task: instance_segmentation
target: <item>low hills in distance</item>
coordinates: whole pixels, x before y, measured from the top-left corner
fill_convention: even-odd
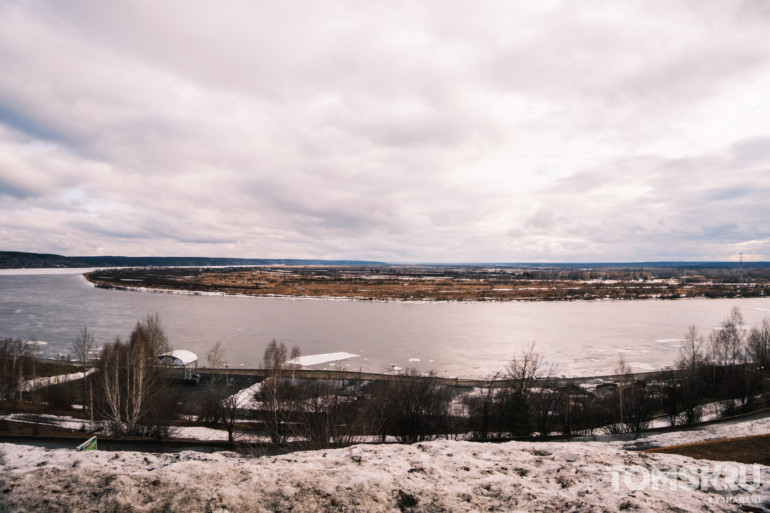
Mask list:
[[[385,262],[344,260],[298,259],[257,259],[235,258],[183,257],[136,257],[114,256],[75,256],[71,257],[53,254],[0,251],[0,269],[45,268],[78,268],[101,267],[149,267],[226,266],[279,265],[385,265]]]
[[[117,267],[161,267],[254,266],[284,265],[289,266],[324,265],[335,266],[391,266],[400,264],[380,261],[358,260],[290,259],[191,257],[154,257],[100,256],[65,256],[54,254],[49,254],[9,251],[0,251],[0,269],[70,268]],[[572,263],[568,262],[538,263],[479,263],[407,264],[411,267],[418,267],[422,265],[440,267],[522,267],[548,269],[672,268],[703,269],[713,268],[734,269],[741,267],[748,269],[766,268],[770,266],[770,262],[706,262],[658,261],[656,262],[636,262]]]

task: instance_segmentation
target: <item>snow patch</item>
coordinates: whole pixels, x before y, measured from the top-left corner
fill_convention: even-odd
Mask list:
[[[641,362],[631,362],[627,364],[630,367],[634,370],[639,370],[644,372],[649,371],[653,371],[656,369],[654,366]]]
[[[686,466],[693,460],[676,455],[636,453],[598,443],[536,443],[514,442],[497,444],[448,441],[436,441],[407,445],[360,445],[347,448],[256,458],[228,452],[206,454],[190,451],[178,453],[100,452],[78,453],[71,449],[48,449],[28,445],[0,444],[0,475],[3,482],[3,502],[9,511],[43,511],[55,504],[58,509],[72,511],[94,510],[109,511],[353,511],[614,511],[656,512],[660,511],[713,512],[739,509],[719,501],[725,495],[712,491],[690,490],[665,486],[636,491],[616,485],[618,469],[652,470]],[[770,468],[762,466],[760,497],[767,497]]]
[[[356,357],[360,355],[344,352],[337,352],[333,353],[328,353],[300,356],[287,361],[286,363],[294,365],[304,366],[311,366],[331,362],[343,360]]]
[[[22,385],[22,392],[28,392],[71,381],[82,379],[84,376],[84,372],[78,372],[70,374],[36,378],[32,380],[25,381]],[[86,377],[96,371],[96,369],[92,368],[86,371],[85,373]]]
[[[237,408],[242,409],[254,409],[256,406],[254,399],[255,394],[261,390],[262,382],[260,382],[241,390],[232,396],[230,397],[235,397]]]

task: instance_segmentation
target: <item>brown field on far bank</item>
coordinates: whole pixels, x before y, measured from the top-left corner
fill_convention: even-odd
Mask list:
[[[266,266],[257,268],[148,268],[99,270],[88,274],[87,278],[98,286],[109,288],[146,288],[180,290],[192,292],[269,296],[336,298],[367,300],[493,301],[536,300],[648,299],[653,298],[673,299],[687,297],[761,297],[770,292],[770,271],[760,268],[746,283],[735,271],[720,269],[593,269],[464,267],[428,266],[423,267],[385,266]]]

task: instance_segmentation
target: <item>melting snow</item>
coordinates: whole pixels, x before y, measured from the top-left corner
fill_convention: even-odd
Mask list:
[[[0,486],[6,511],[78,510],[123,511],[344,511],[611,511],[629,510],[640,512],[674,511],[691,512],[739,511],[736,505],[720,503],[721,493],[660,486],[656,489],[630,490],[618,476],[618,468],[633,468],[638,470],[668,469],[694,463],[691,459],[674,455],[634,453],[599,443],[534,443],[514,442],[497,444],[443,441],[406,445],[362,445],[341,449],[295,453],[274,457],[252,458],[229,452],[206,454],[189,451],[171,455],[130,452],[84,452],[0,443]],[[752,495],[767,499],[770,467],[760,467],[762,487]]]
[[[286,363],[302,366],[310,366],[357,357],[360,355],[344,352],[337,352],[333,353],[327,353],[301,356],[290,360]]]
[[[258,458],[227,452],[208,454],[186,451],[180,453],[100,452],[77,453],[72,449],[54,449],[22,444],[0,444],[0,511],[90,510],[193,511],[307,511],[330,510],[367,511],[620,511],[740,511],[739,506],[726,500],[747,501],[759,511],[768,510],[770,497],[770,467],[758,466],[759,490],[743,491],[687,489],[681,482],[663,482],[655,488],[629,489],[619,468],[635,470],[633,484],[639,484],[639,475],[679,468],[709,468],[710,477],[730,475],[724,464],[665,454],[649,454],[625,451],[630,442],[616,436],[595,438],[605,442],[502,443],[498,444],[442,441],[404,445],[362,445],[346,448]],[[630,443],[662,446],[730,436],[770,433],[770,417],[707,425],[685,431],[648,435]],[[218,440],[225,432],[206,428],[188,428],[178,435]],[[751,484],[754,475],[751,466],[748,472]]]
[[[22,385],[22,392],[28,392],[53,385],[60,384],[70,381],[81,379],[84,377],[84,372],[79,372],[63,375],[58,375],[46,377],[42,377],[26,381]],[[92,374],[96,369],[92,368],[85,372],[86,376]]]

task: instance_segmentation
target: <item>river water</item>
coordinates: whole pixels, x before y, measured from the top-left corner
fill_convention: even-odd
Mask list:
[[[72,354],[71,343],[83,325],[93,332],[99,345],[119,337],[126,340],[136,322],[148,314],[159,313],[173,348],[190,350],[200,355],[200,365],[205,365],[205,353],[215,342],[222,341],[231,367],[257,367],[267,344],[273,338],[289,346],[298,345],[304,355],[339,352],[355,353],[358,357],[312,367],[383,372],[395,367],[434,370],[443,376],[482,377],[505,367],[506,363],[532,342],[561,375],[611,374],[621,353],[635,372],[657,369],[673,364],[687,326],[694,325],[708,335],[737,305],[749,327],[770,315],[770,298],[546,302],[384,302],[212,296],[106,290],[90,286],[78,271],[0,271],[0,336],[43,341],[43,355]]]

